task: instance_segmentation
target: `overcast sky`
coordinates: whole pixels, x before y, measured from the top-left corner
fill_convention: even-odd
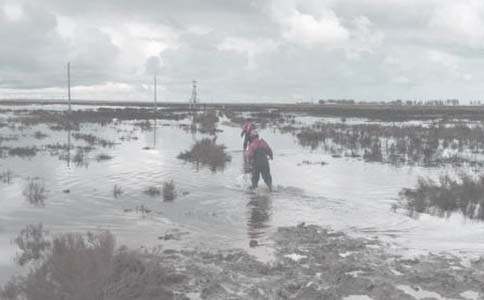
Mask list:
[[[19,96],[63,98],[65,94],[66,61],[72,61],[73,98],[125,100],[151,100],[153,75],[157,72],[159,79],[159,97],[161,101],[186,101],[190,96],[192,79],[198,80],[201,101],[309,101],[324,98],[353,98],[359,100],[458,98],[465,100],[484,99],[484,1],[476,0],[250,0],[137,0],[66,0],[18,1],[0,0],[0,98]]]

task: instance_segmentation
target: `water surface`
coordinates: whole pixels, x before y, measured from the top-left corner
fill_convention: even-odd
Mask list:
[[[310,150],[299,146],[291,134],[282,134],[271,128],[260,131],[261,135],[273,148],[275,155],[271,165],[275,188],[274,193],[269,193],[262,182],[255,192],[248,191],[250,176],[245,174],[239,127],[220,126],[217,142],[226,145],[232,160],[223,171],[217,172],[182,161],[175,157],[205,135],[190,133],[179,127],[182,122],[157,120],[151,130],[142,130],[132,122],[115,123],[105,126],[86,124],[81,126],[80,132],[93,134],[115,142],[115,147],[98,147],[88,154],[88,164],[77,165],[71,160],[77,150],[71,150],[67,160],[43,151],[31,159],[12,157],[0,159],[0,171],[12,170],[15,175],[11,184],[0,183],[0,280],[5,280],[14,270],[12,261],[16,250],[11,241],[27,224],[43,223],[50,233],[107,229],[115,233],[122,243],[135,247],[157,245],[168,247],[194,247],[218,249],[237,247],[248,249],[250,240],[257,240],[260,247],[254,253],[270,246],[269,236],[278,226],[295,225],[301,222],[318,224],[355,235],[380,238],[394,245],[394,250],[408,250],[416,252],[431,252],[449,251],[455,254],[484,254],[484,223],[467,221],[457,214],[445,219],[426,215],[411,219],[404,211],[392,209],[402,188],[415,186],[419,176],[437,177],[447,172],[454,173],[460,171],[455,169],[412,167],[397,167],[387,164],[369,163],[353,158],[335,158],[321,150]],[[45,124],[19,130],[5,127],[0,129],[1,135],[18,135],[18,140],[6,141],[1,145],[35,145],[40,148],[57,143],[85,147],[84,141],[72,139],[73,132],[50,130]],[[49,194],[43,206],[35,206],[25,200],[22,194],[26,179],[36,177],[44,181]],[[142,191],[152,185],[160,186],[166,180],[175,180],[179,198],[172,202],[163,202],[160,197],[151,197]],[[181,232],[180,240],[162,241],[159,237],[172,232]],[[97,162],[94,157],[101,152],[113,156],[112,160]],[[113,196],[113,185],[120,186],[124,192],[118,199]],[[49,136],[40,140],[32,136],[38,130]],[[136,210],[142,206],[152,212],[146,214]],[[327,163],[308,165],[300,164],[305,161]]]

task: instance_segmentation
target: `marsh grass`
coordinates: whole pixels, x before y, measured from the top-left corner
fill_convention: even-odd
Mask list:
[[[37,178],[29,178],[23,189],[23,194],[26,200],[31,204],[38,206],[44,206],[46,198],[47,198],[47,191],[45,187],[45,185],[43,181]]]
[[[192,146],[191,150],[183,152],[178,155],[178,158],[190,162],[209,166],[212,171],[224,168],[227,162],[231,161],[231,156],[225,152],[225,146],[216,144],[215,140],[207,138],[205,138],[199,141],[198,141]]]
[[[113,157],[110,155],[103,153],[101,153],[96,156],[96,161],[100,162],[101,161],[111,160]]]
[[[116,144],[113,142],[96,136],[92,134],[75,133],[71,136],[76,140],[82,140],[91,146],[95,145],[99,145],[105,148],[106,147],[112,147]]]
[[[77,166],[79,167],[81,166],[88,167],[89,163],[87,152],[89,152],[82,148],[77,148],[76,152],[72,158],[73,163]]]
[[[142,192],[149,196],[153,197],[161,195],[161,191],[162,192],[160,188],[156,186],[150,186],[146,188],[144,188],[146,189]]]
[[[143,217],[144,217],[149,214],[154,210],[150,209],[142,204],[143,205],[137,206],[136,207],[136,212],[141,214],[142,216]]]
[[[428,126],[418,125],[401,126],[381,124],[369,124],[317,123],[312,126],[299,129],[295,129],[294,133],[300,145],[314,149],[321,147],[326,150],[332,150],[339,148],[338,154],[353,157],[363,157],[364,161],[389,163],[396,165],[406,164],[410,165],[439,166],[446,164],[457,166],[473,163],[483,165],[484,161],[478,161],[468,156],[468,153],[483,153],[484,147],[484,127],[457,124],[437,123]]]
[[[138,127],[143,131],[148,131],[152,129],[153,127],[153,126],[150,121],[151,120],[146,120],[142,121],[139,121],[134,123],[133,126]]]
[[[0,135],[0,144],[4,142],[15,141],[19,140],[19,135]]]
[[[19,235],[15,238],[14,242],[18,248],[22,252],[18,253],[17,252],[16,261],[18,265],[23,266],[30,262],[39,260],[50,247],[51,246],[50,241],[46,240],[46,235],[48,235],[48,231],[44,230],[42,223],[36,225],[32,224],[27,225],[24,229],[22,229]]]
[[[470,219],[484,220],[484,175],[477,177],[464,174],[457,178],[453,178],[447,175],[440,177],[437,182],[431,179],[419,178],[416,188],[405,188],[400,193],[400,200],[403,207],[407,209],[410,214],[417,216],[421,213],[426,213],[448,218],[453,213],[458,212]]]
[[[8,149],[8,155],[11,156],[15,156],[23,158],[31,158],[37,155],[37,154],[39,150],[37,147],[33,146],[31,147],[18,147],[6,148],[7,151]]]
[[[0,181],[6,184],[10,184],[12,182],[13,176],[13,172],[10,170],[6,170],[1,173],[0,174]]]
[[[29,273],[11,279],[0,291],[0,299],[21,300],[47,299],[51,300],[74,299],[126,300],[131,299],[173,299],[174,295],[169,286],[183,281],[184,277],[162,266],[155,256],[148,253],[144,254],[123,248],[116,250],[116,242],[114,236],[108,232],[103,232],[95,234],[91,233],[84,235],[76,233],[63,234],[55,237],[50,243],[50,248]]]
[[[117,198],[123,195],[124,193],[123,188],[115,184],[113,188],[113,197],[116,198]]]
[[[35,137],[33,138],[40,140],[48,137],[48,135],[43,133],[44,132],[38,131],[36,131],[33,136]]]
[[[213,134],[216,132],[217,128],[217,124],[219,120],[219,118],[216,111],[206,111],[206,112],[195,114],[193,117],[193,122],[199,125],[199,126],[198,130],[203,133]]]
[[[174,201],[177,196],[176,188],[175,184],[173,180],[169,180],[171,181],[164,182],[162,188],[162,193],[164,202],[165,201]]]

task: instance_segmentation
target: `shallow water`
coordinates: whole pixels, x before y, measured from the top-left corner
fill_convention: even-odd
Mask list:
[[[216,249],[238,247],[249,249],[249,240],[257,240],[261,246],[251,252],[258,253],[270,247],[269,235],[279,226],[294,225],[303,222],[326,226],[352,234],[380,238],[392,244],[395,251],[432,252],[449,251],[455,254],[484,254],[484,223],[467,221],[458,214],[446,219],[421,214],[418,219],[409,217],[403,210],[392,211],[402,187],[414,187],[419,176],[437,177],[447,172],[459,172],[453,169],[436,169],[417,167],[395,167],[388,164],[370,163],[352,158],[334,158],[320,150],[312,151],[299,146],[292,135],[279,133],[271,129],[261,130],[261,135],[273,148],[275,156],[271,164],[275,187],[274,193],[269,193],[262,182],[255,192],[248,192],[250,176],[243,172],[244,168],[239,127],[218,126],[224,131],[218,135],[217,142],[225,144],[232,160],[223,171],[215,173],[177,159],[178,153],[187,149],[203,135],[188,133],[178,126],[181,122],[158,120],[154,130],[143,131],[132,122],[113,124],[103,127],[96,125],[82,125],[80,132],[93,134],[119,143],[111,148],[98,147],[89,154],[89,165],[79,165],[42,152],[30,160],[13,157],[0,159],[0,171],[11,169],[15,176],[11,184],[0,183],[0,281],[4,281],[13,271],[13,259],[16,250],[11,241],[25,225],[42,222],[51,233],[108,229],[115,233],[123,244],[133,247],[159,245],[166,247],[181,247],[186,246]],[[68,131],[51,131],[44,124],[20,131],[1,127],[0,134],[19,134],[19,140],[3,142],[2,145],[44,145],[52,143],[86,145],[82,141],[73,139]],[[25,200],[21,192],[28,177],[38,177],[45,182],[48,196],[43,207],[34,206]],[[175,181],[179,196],[174,202],[163,202],[160,197],[151,197],[143,193],[144,189],[171,179]],[[160,241],[158,237],[176,230],[182,234],[179,241]],[[97,162],[94,158],[97,153],[106,153],[113,156],[112,160]],[[119,185],[125,191],[118,199],[113,196],[113,185]],[[47,138],[40,140],[32,138],[33,133],[39,130],[47,134]],[[300,165],[305,160],[313,162],[323,161],[328,164]],[[148,213],[137,212],[136,207],[142,206],[152,211]]]

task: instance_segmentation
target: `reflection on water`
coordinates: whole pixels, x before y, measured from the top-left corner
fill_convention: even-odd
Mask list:
[[[156,148],[157,136],[157,129],[158,123],[157,125],[157,120],[155,120],[157,119],[153,120],[153,146],[154,150]]]
[[[250,240],[257,240],[266,233],[268,227],[270,227],[270,220],[272,213],[271,211],[272,207],[271,202],[271,198],[270,194],[254,194],[249,197],[249,201],[247,204],[248,211],[247,224],[247,230],[248,236]]]
[[[71,131],[70,126],[68,126],[67,133],[67,168],[69,168],[71,167],[70,162],[71,164],[71,146],[72,148],[71,141]]]
[[[243,152],[243,158],[242,163],[243,161],[242,170],[243,174],[250,174],[252,172],[252,168],[251,164],[244,154]]]

